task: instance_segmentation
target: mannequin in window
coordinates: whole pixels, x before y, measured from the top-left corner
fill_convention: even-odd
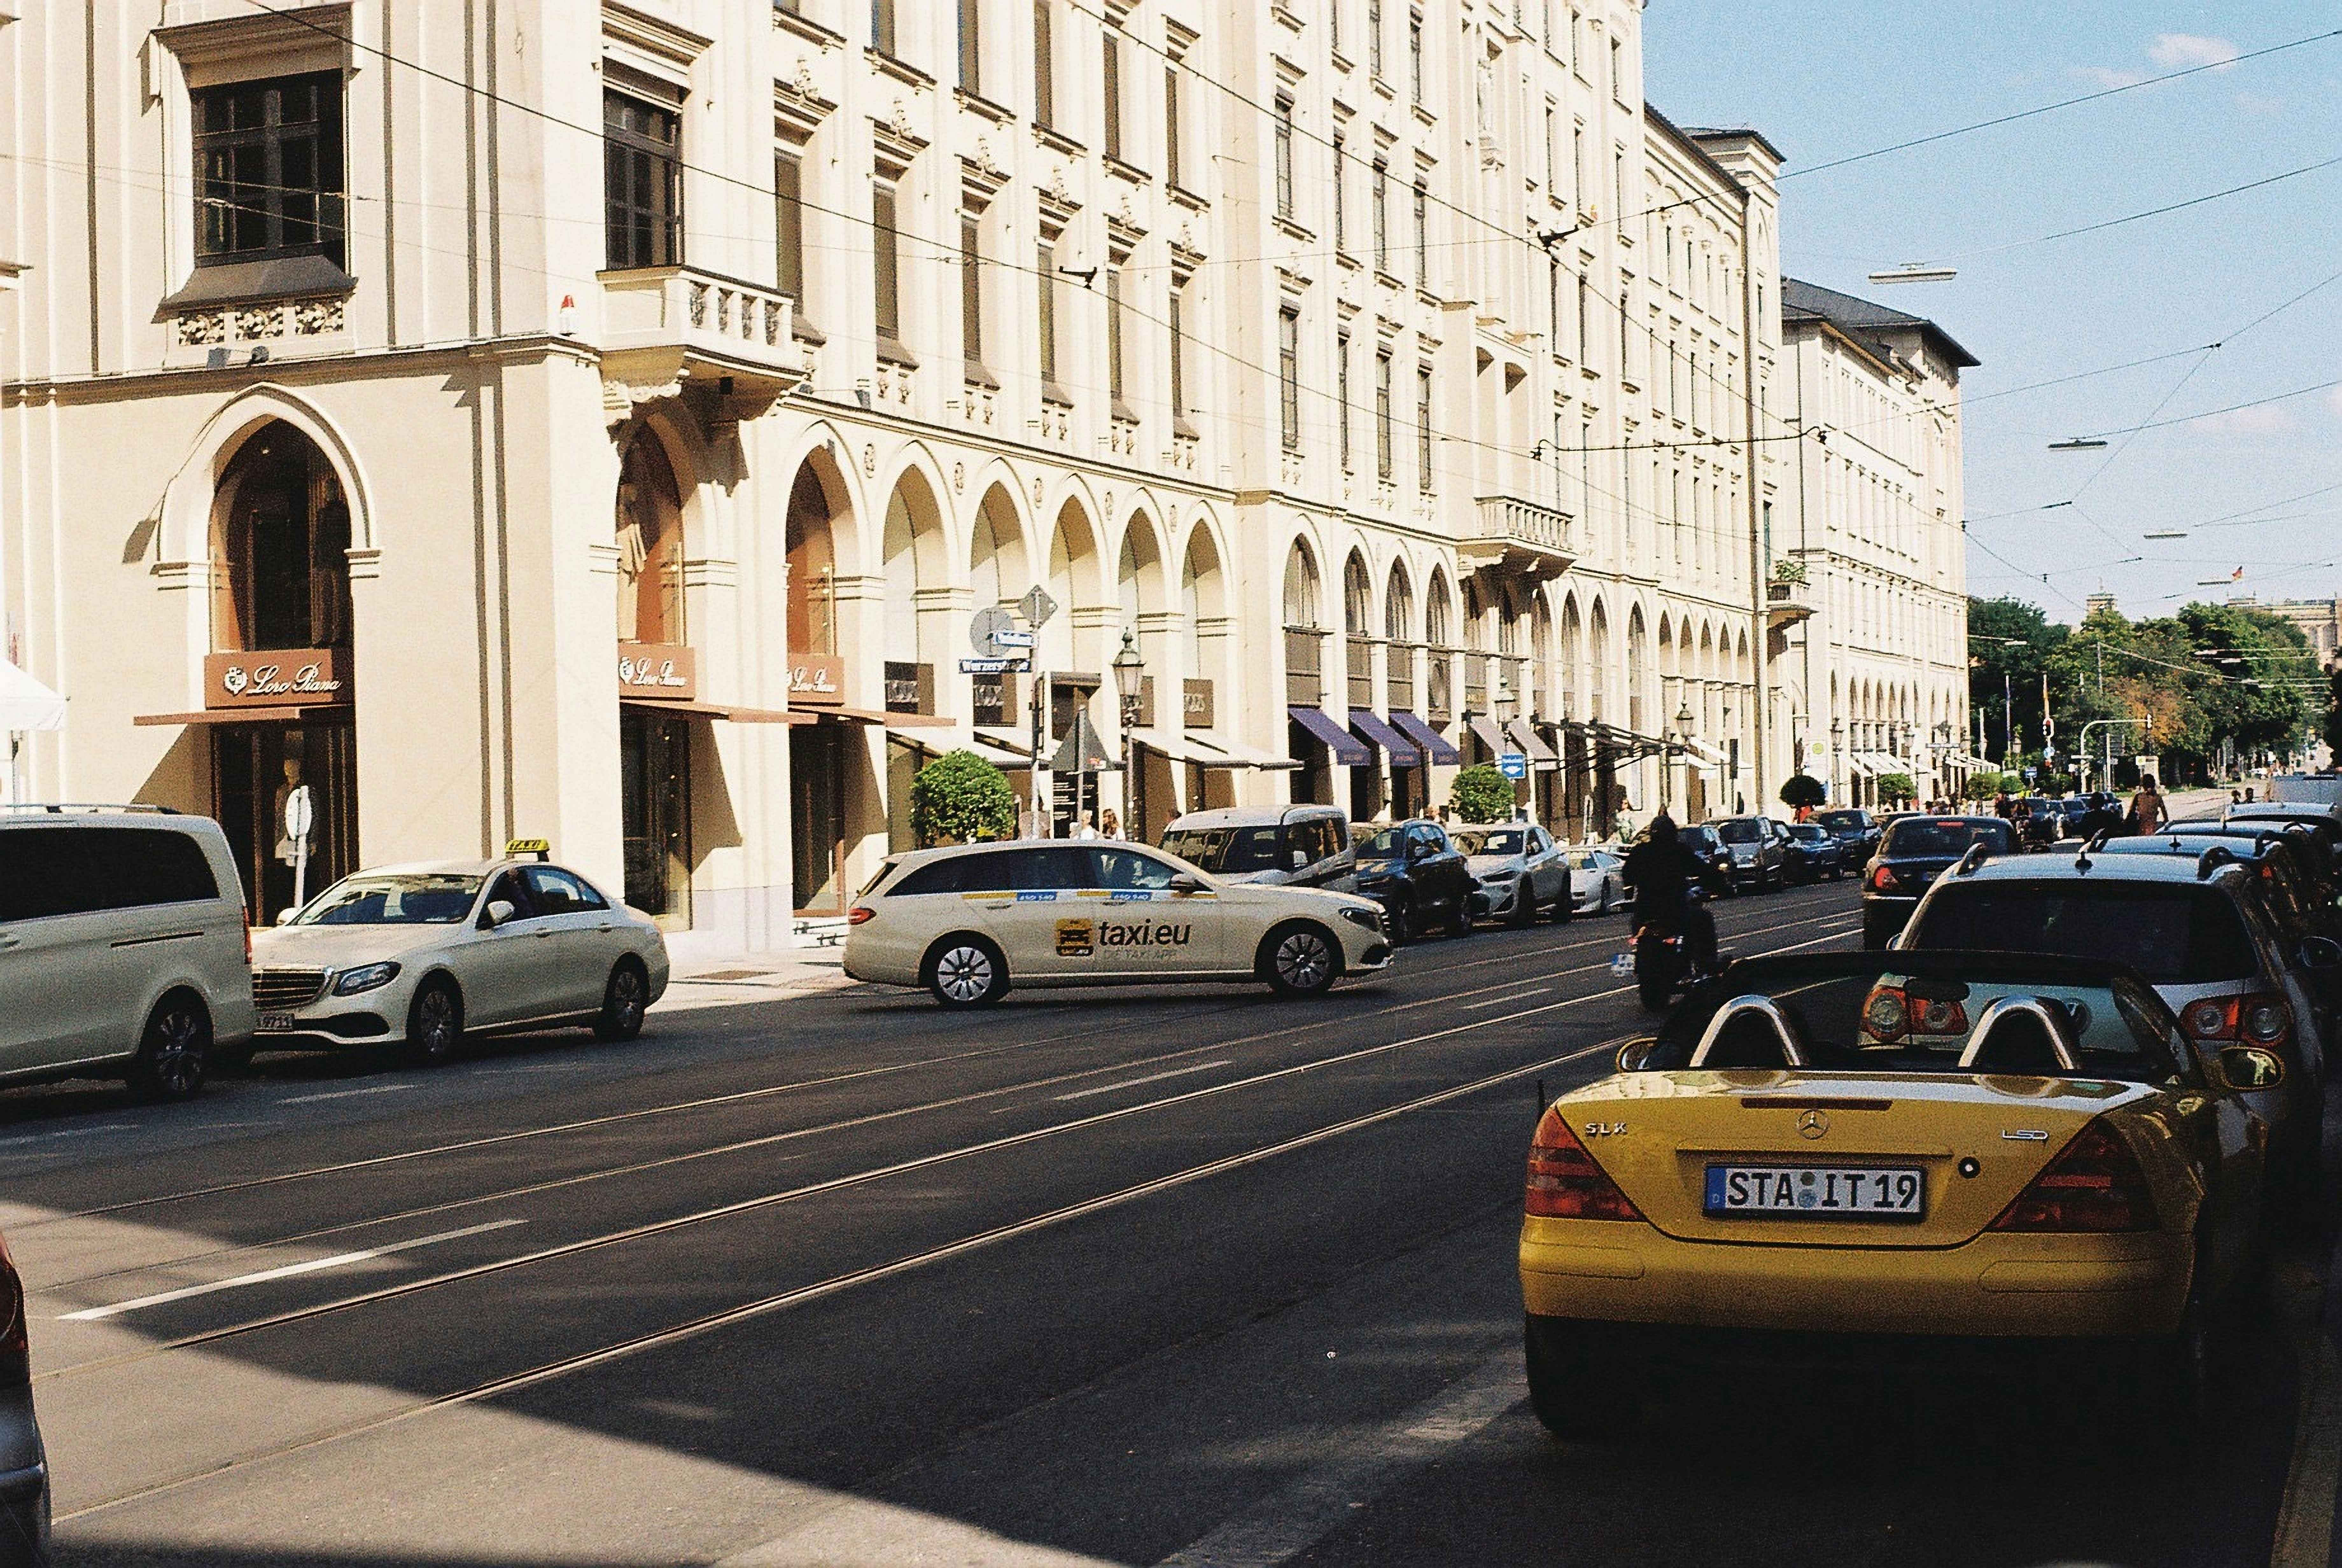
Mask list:
[[[292,793],[302,786],[302,761],[296,757],[287,757],[282,763],[283,781],[275,791],[273,820],[277,835],[275,855],[279,862],[288,866],[295,864],[296,858],[295,843],[285,832],[285,807]],[[314,823],[311,835],[315,837]]]

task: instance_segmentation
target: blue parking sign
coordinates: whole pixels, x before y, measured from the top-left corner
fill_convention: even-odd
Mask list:
[[[1528,759],[1525,753],[1502,753],[1497,759],[1497,765],[1501,773],[1507,778],[1517,782],[1527,778],[1529,772]]]

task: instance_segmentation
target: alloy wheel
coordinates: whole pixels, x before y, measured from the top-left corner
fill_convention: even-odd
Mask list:
[[[155,1088],[175,1097],[189,1094],[199,1084],[203,1074],[205,1025],[201,1014],[184,1002],[169,1008],[155,1018],[149,1054],[149,1076]]]
[[[450,1053],[455,1044],[458,1028],[456,1004],[452,994],[442,985],[432,985],[416,999],[417,1044],[425,1056],[435,1059]]]
[[[992,987],[995,971],[990,958],[982,949],[972,946],[958,946],[946,951],[936,962],[936,982],[938,988],[955,1003],[972,1003],[981,1000]]]
[[[1287,988],[1302,992],[1316,991],[1329,982],[1333,961],[1325,939],[1315,931],[1298,930],[1287,934],[1277,946],[1274,961],[1278,977]]]
[[[643,975],[631,967],[624,967],[614,974],[610,984],[610,1004],[614,1022],[622,1029],[632,1030],[639,1028],[646,1009],[646,988]]]

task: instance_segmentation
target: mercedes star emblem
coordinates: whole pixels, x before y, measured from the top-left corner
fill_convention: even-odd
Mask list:
[[[1809,1140],[1820,1139],[1827,1133],[1829,1123],[1827,1114],[1818,1109],[1808,1109],[1802,1114],[1797,1124],[1800,1134]]]

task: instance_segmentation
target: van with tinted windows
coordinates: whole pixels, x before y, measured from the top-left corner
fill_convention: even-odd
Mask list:
[[[215,1056],[248,1054],[255,1028],[246,915],[230,849],[215,822],[151,808],[34,805],[0,808],[0,1084],[65,1077],[121,1077],[141,1099],[173,1100],[195,1095]]]
[[[1352,836],[1346,812],[1322,804],[1279,806],[1214,808],[1187,814],[1168,824],[1159,846],[1226,882],[1282,884],[1353,892],[1356,879]]]

